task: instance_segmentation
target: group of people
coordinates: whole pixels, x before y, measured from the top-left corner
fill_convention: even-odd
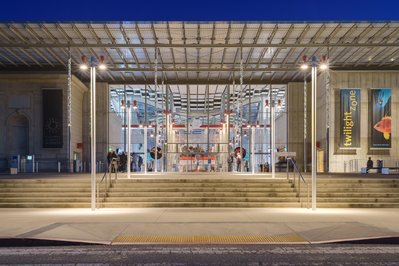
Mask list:
[[[231,153],[228,159],[228,171],[232,173],[234,164],[237,172],[241,171],[241,166],[242,160],[240,154],[237,154],[237,156],[234,156],[234,153]],[[249,170],[249,164],[248,160],[244,160],[244,171],[248,172]]]
[[[128,153],[124,152],[119,153],[114,151],[110,151],[107,155],[108,166],[111,167],[112,172],[118,171],[119,172],[126,172],[127,170],[127,163],[128,159],[127,154]],[[137,153],[133,153],[131,154],[130,155],[131,161],[130,170],[134,172],[141,172],[141,168],[143,164],[143,158],[139,155]]]

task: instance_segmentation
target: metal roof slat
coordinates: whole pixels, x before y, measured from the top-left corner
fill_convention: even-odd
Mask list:
[[[19,65],[17,64],[3,53],[0,53],[0,57],[2,57],[8,61],[13,65],[17,67]],[[3,64],[4,66],[6,65],[4,64]]]

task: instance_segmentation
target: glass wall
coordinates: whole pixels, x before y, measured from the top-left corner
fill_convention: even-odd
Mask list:
[[[286,143],[285,86],[277,86],[271,90],[269,86],[251,85],[240,86],[228,85],[193,85],[181,86],[160,84],[156,90],[154,85],[110,85],[109,142],[110,157],[114,151],[120,161],[120,171],[125,171],[127,162],[129,113],[130,110],[130,132],[131,136],[130,151],[132,172],[250,172],[254,173],[270,171],[271,155],[271,108],[275,107],[276,135],[276,151],[285,151]]]

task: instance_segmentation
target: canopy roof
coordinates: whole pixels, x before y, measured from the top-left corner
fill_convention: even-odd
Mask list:
[[[82,55],[98,58],[104,56],[109,69],[98,72],[98,80],[116,84],[141,85],[154,83],[157,74],[159,86],[163,82],[168,85],[176,99],[190,97],[190,101],[201,100],[209,93],[209,97],[213,100],[221,95],[227,84],[240,84],[241,72],[246,91],[252,85],[260,91],[271,84],[285,84],[290,81],[303,81],[304,73],[300,69],[303,55],[312,56],[328,56],[330,70],[399,70],[399,22],[358,23],[340,22],[307,23],[235,22],[109,22],[33,23],[0,23],[0,68],[1,72],[26,71],[50,71],[66,73],[69,55],[72,59],[73,73],[83,81],[89,81],[89,73],[79,70]]]

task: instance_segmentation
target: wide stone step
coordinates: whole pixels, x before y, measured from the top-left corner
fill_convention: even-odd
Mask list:
[[[169,179],[161,178],[142,178],[138,179],[117,179],[116,183],[122,183],[126,184],[135,183],[257,183],[272,184],[287,183],[287,179],[273,179],[252,178],[231,179],[233,178],[227,179],[228,178],[221,179],[215,178],[203,179],[197,178],[193,179],[185,178],[173,178]]]
[[[28,183],[14,183],[6,184],[2,183],[4,184],[0,184],[0,189],[11,188],[81,188],[85,187],[86,188],[90,188],[90,183],[81,183],[83,184],[77,183]]]
[[[144,192],[139,191],[135,192],[108,192],[109,197],[157,197],[161,196],[166,197],[291,197],[296,195],[296,193],[291,191],[291,192],[284,193],[270,192],[266,193],[248,192]]]
[[[106,202],[294,202],[299,200],[294,196],[290,197],[279,198],[271,197],[110,197],[106,199]]]
[[[52,203],[61,202],[70,203],[79,202],[83,203],[90,202],[91,197],[77,197],[73,198],[69,197],[55,197],[51,198],[29,197],[12,197],[8,198],[0,198],[0,202],[3,203],[30,203],[28,202],[36,203],[40,202],[41,203]]]
[[[385,198],[399,198],[399,193],[384,193],[386,192],[378,193],[362,193],[356,192],[344,193],[340,192],[334,193],[336,192],[325,193],[317,192],[317,197],[321,197],[328,198],[326,197],[335,198],[350,198],[354,197],[355,198],[366,197]],[[306,195],[306,193],[301,192],[301,195]]]
[[[19,187],[21,188],[4,188],[0,189],[1,192],[5,192],[24,193],[30,193],[49,192],[55,192],[53,193],[60,192],[74,192],[78,193],[81,192],[83,193],[92,191],[91,190],[91,188],[78,188],[80,187],[72,188],[35,188],[33,187],[29,188],[25,188]]]
[[[354,193],[358,192],[363,193],[377,193],[381,192],[388,193],[398,193],[399,191],[399,189],[397,188],[369,188],[365,187],[361,188],[341,188],[337,187],[333,188],[323,188],[317,187],[317,192],[320,193],[346,193],[344,192],[350,193]],[[301,189],[301,192],[303,192],[303,189]]]
[[[156,187],[160,187],[158,188],[165,187],[233,187],[231,188],[237,187],[254,188],[258,187],[281,188],[287,188],[292,187],[292,185],[288,183],[277,184],[273,184],[251,183],[196,183],[183,183],[173,182],[170,182],[166,183],[153,183],[155,184],[147,183],[125,183],[127,184],[121,183],[117,183],[113,185],[116,187],[130,187],[135,188]]]
[[[134,202],[136,203],[128,202],[106,202],[99,205],[106,208],[286,208],[297,208],[302,206],[302,204],[297,202],[269,202],[265,203],[253,202]]]
[[[327,198],[317,197],[317,202],[340,202],[357,203],[361,202],[368,203],[378,202],[389,203],[399,203],[399,198],[374,198],[370,197],[370,198],[365,197],[359,198],[352,198],[354,197],[348,198]]]
[[[293,188],[287,187],[289,188],[236,188],[216,187],[218,188],[212,187],[188,187],[166,188],[150,187],[140,188],[134,187],[136,188],[130,188],[117,186],[117,187],[110,188],[112,192],[120,193],[139,192],[193,192],[257,192],[270,193],[275,192],[284,193],[293,192]]]
[[[399,184],[389,183],[384,184],[376,183],[371,184],[361,183],[327,183],[323,184],[317,183],[317,187],[320,188],[399,188]]]
[[[85,192],[76,193],[66,192],[17,192],[0,192],[0,198],[4,198],[8,197],[12,198],[13,197],[26,197],[28,196],[33,198],[36,197],[45,197],[49,198],[56,197],[72,197],[70,198],[77,197],[88,197],[92,194],[90,193],[92,192],[89,191]]]
[[[17,203],[19,202],[14,202],[8,203],[0,202],[0,208],[90,208],[90,202],[85,203],[81,202],[39,202],[25,202]]]
[[[338,184],[336,183],[345,184],[360,184],[358,183],[367,184],[376,184],[374,183],[383,184],[399,184],[399,180],[395,179],[383,179],[377,178],[371,179],[366,178],[362,179],[357,179],[349,178],[351,179],[339,178],[318,178],[317,181],[318,184]],[[311,182],[311,180],[309,177],[308,181]]]
[[[399,203],[369,203],[361,202],[355,203],[351,202],[331,203],[323,203],[319,202],[321,203],[317,203],[317,208],[399,208]]]

